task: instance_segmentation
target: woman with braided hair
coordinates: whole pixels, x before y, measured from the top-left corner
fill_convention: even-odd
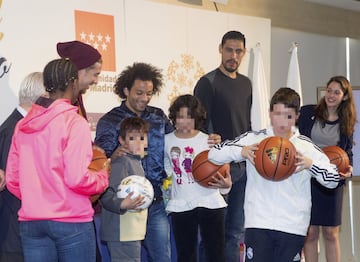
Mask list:
[[[90,171],[88,167],[92,158],[92,148],[90,128],[86,120],[77,113],[77,107],[71,105],[79,96],[78,71],[75,65],[68,59],[57,59],[50,62],[45,66],[43,74],[45,88],[49,94],[49,98],[42,97],[37,100],[28,113],[16,126],[8,158],[6,174],[8,190],[21,200],[21,207],[18,213],[20,224],[20,233],[23,246],[25,261],[79,261],[95,261],[95,237],[94,228],[92,223],[94,211],[89,200],[89,196],[102,192],[108,185],[108,171],[106,166],[98,172]]]

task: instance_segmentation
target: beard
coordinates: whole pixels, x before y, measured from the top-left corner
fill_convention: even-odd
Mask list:
[[[237,68],[234,68],[224,67],[227,72],[232,73],[236,72],[237,70]]]
[[[226,61],[226,62],[222,64],[225,70],[230,73],[233,73],[237,71],[239,66],[239,62],[238,64],[237,62],[233,60],[230,60]],[[230,63],[235,64],[235,66],[227,66],[228,62],[229,63],[232,62]]]

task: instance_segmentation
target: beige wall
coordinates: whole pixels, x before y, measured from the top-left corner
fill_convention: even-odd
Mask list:
[[[360,39],[360,13],[308,3],[302,0],[229,0],[226,6],[217,3],[218,11],[227,12],[243,15],[270,18],[272,27],[272,56],[277,57],[271,61],[272,87],[273,91],[277,86],[281,86],[281,80],[277,80],[278,75],[283,75],[288,65],[288,59],[286,52],[280,58],[281,50],[285,50],[290,42],[297,38],[301,39],[301,62],[305,63],[302,68],[303,88],[305,103],[316,103],[316,86],[323,86],[331,74],[345,74],[345,62],[342,58],[343,54],[337,54],[344,52],[342,37],[349,37],[353,39]],[[351,239],[350,216],[349,186],[345,187],[343,204],[342,223],[340,234],[340,239],[342,252],[341,261],[348,262],[360,262],[360,207],[359,203],[360,195],[360,177],[357,177],[352,186],[353,192],[354,225],[355,247],[355,253],[353,257],[352,252]],[[203,6],[185,4],[175,0],[150,0],[155,2],[185,6],[210,10],[215,10],[214,4],[209,0],[202,0]],[[321,240],[319,262],[325,262],[324,246]],[[311,56],[318,60],[317,53],[324,53],[323,61],[311,62]],[[354,73],[353,85],[359,85],[357,77]],[[357,63],[353,68],[357,73],[358,67]],[[358,55],[354,54],[353,59],[358,60]],[[330,53],[333,59],[326,57]],[[358,45],[358,41],[353,44]]]
[[[355,12],[327,6],[310,3],[303,0],[229,0],[227,5],[217,4],[218,10],[222,12],[227,12],[250,16],[255,16],[259,17],[270,18],[272,22],[272,26],[307,32],[311,33],[328,35],[342,37],[348,37],[356,39],[360,39],[360,12]],[[185,4],[176,0],[150,0],[154,2],[187,6],[195,8],[201,8],[211,10],[215,10],[214,3],[209,0],[202,0],[202,6],[197,5]]]

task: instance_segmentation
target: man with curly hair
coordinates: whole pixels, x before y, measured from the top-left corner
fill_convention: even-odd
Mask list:
[[[123,145],[119,146],[118,138],[120,131],[120,122],[127,117],[139,116],[150,124],[148,135],[148,141],[147,156],[142,159],[142,163],[145,173],[146,178],[152,183],[154,190],[154,200],[148,211],[147,231],[143,245],[147,254],[147,261],[152,262],[168,262],[171,260],[170,251],[170,232],[168,219],[164,204],[161,188],[163,181],[167,176],[164,167],[164,140],[165,134],[172,132],[174,128],[162,109],[148,105],[153,95],[159,93],[163,83],[163,77],[159,69],[150,64],[144,63],[134,63],[121,72],[115,84],[114,91],[123,101],[120,106],[114,108],[107,113],[99,120],[96,130],[95,144],[104,149],[109,158],[115,153],[117,155],[127,151]],[[208,138],[209,145],[219,143],[221,139],[219,135],[214,134],[210,134]]]
[[[123,100],[120,106],[114,108],[104,115],[99,121],[97,125],[96,132],[95,144],[104,149],[109,158],[119,146],[120,122],[125,118],[137,116],[142,118],[150,124],[148,136],[148,141],[147,156],[142,159],[142,162],[146,177],[150,180],[154,188],[154,200],[148,211],[147,231],[143,244],[147,252],[147,261],[170,262],[170,247],[169,224],[162,197],[161,187],[163,180],[166,176],[163,163],[164,155],[164,135],[173,131],[173,127],[164,112],[159,108],[153,107],[148,105],[153,95],[158,94],[163,83],[161,71],[152,65],[144,63],[135,63],[121,72],[115,84],[114,92]],[[120,147],[121,149],[126,151],[126,148]]]

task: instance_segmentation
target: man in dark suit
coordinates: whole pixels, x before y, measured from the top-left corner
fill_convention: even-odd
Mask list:
[[[20,207],[20,201],[6,189],[5,176],[6,164],[14,130],[16,123],[24,117],[33,104],[40,96],[45,94],[45,88],[43,84],[43,77],[41,72],[34,72],[25,77],[20,86],[19,95],[19,104],[4,122],[0,125],[0,207],[0,262],[10,261],[13,262],[20,262],[24,260],[23,258],[22,247],[19,233],[18,218],[17,213]]]

